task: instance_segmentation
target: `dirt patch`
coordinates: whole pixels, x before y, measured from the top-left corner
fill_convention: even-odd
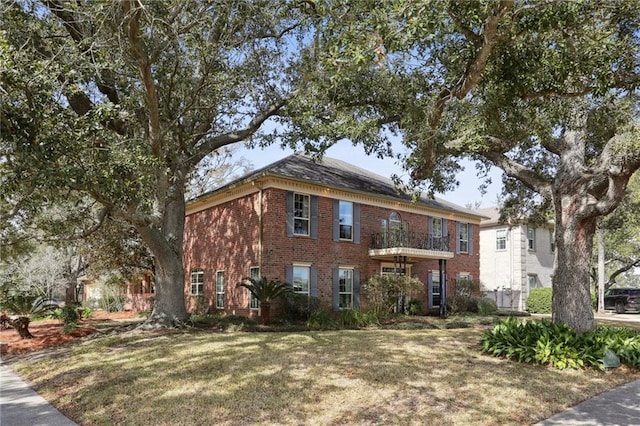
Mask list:
[[[61,320],[50,320],[34,321],[30,323],[29,329],[34,338],[30,339],[21,339],[16,330],[12,328],[4,329],[0,329],[0,342],[8,344],[7,354],[15,354],[26,353],[63,345],[96,332],[99,326],[103,326],[107,325],[111,322],[117,323],[125,320],[132,320],[138,318],[138,313],[130,311],[124,312],[115,312],[97,311],[92,314],[90,318],[83,319],[78,323],[78,327],[68,333],[63,333],[63,324]]]

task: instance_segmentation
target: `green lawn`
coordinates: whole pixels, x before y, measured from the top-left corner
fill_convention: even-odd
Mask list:
[[[531,424],[614,386],[639,377],[629,372],[563,371],[514,363],[484,355],[479,350],[480,329],[364,330],[268,333],[222,332],[191,330],[164,332],[136,331],[89,340],[48,354],[25,355],[13,362],[11,366],[31,381],[40,393],[73,420],[83,425],[125,424],[130,425],[291,424]]]

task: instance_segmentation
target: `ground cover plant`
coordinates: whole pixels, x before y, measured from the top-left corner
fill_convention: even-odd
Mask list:
[[[515,318],[510,318],[496,325],[493,329],[484,332],[481,339],[483,351],[496,355],[522,362],[553,366],[558,369],[586,367],[604,369],[611,366],[604,359],[610,360],[616,366],[621,363],[634,368],[640,367],[640,331],[626,328],[598,325],[595,330],[582,333],[577,333],[564,324],[553,324],[547,320],[521,321]]]
[[[205,425],[214,420],[218,424],[531,424],[612,387],[640,377],[633,369],[621,368],[606,372],[595,370],[559,370],[537,365],[522,364],[483,354],[479,343],[486,326],[469,316],[446,319],[399,317],[372,328],[360,330],[295,331],[272,333],[222,331],[218,328],[193,328],[164,331],[138,330],[96,337],[46,353],[37,352],[8,359],[13,368],[33,383],[36,390],[77,423],[85,425],[101,424],[158,425],[176,424]],[[466,323],[465,328],[448,329],[457,323]],[[411,328],[410,324],[423,324],[421,328]]]

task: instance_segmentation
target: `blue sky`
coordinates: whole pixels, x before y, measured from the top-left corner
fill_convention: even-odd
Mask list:
[[[444,194],[436,194],[436,196],[457,204],[464,206],[469,203],[481,202],[481,208],[497,205],[497,197],[500,193],[502,185],[501,181],[502,171],[494,167],[490,174],[493,183],[489,187],[486,194],[482,195],[478,188],[481,182],[476,175],[475,167],[473,162],[464,162],[465,171],[458,174],[459,186],[455,191]],[[367,156],[362,148],[343,140],[334,145],[327,151],[326,156],[342,160],[389,178],[394,173],[400,176],[407,176],[400,165],[396,164],[394,159],[387,158],[381,160],[374,156]],[[276,144],[263,149],[257,148],[251,150],[242,146],[237,154],[244,157],[252,163],[255,169],[260,168],[279,160],[293,153],[292,149],[283,149]]]

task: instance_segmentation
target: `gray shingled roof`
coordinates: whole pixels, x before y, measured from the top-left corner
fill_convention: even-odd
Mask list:
[[[392,180],[364,169],[334,158],[326,157],[316,161],[307,155],[301,154],[293,154],[237,179],[222,187],[196,198],[200,198],[229,188],[241,183],[253,180],[263,176],[278,176],[303,181],[307,181],[335,188],[393,198],[405,201],[411,201],[411,195],[400,192],[395,186]],[[419,204],[439,209],[447,210],[474,216],[484,216],[478,212],[467,209],[458,205],[438,198],[432,199],[421,197]]]

